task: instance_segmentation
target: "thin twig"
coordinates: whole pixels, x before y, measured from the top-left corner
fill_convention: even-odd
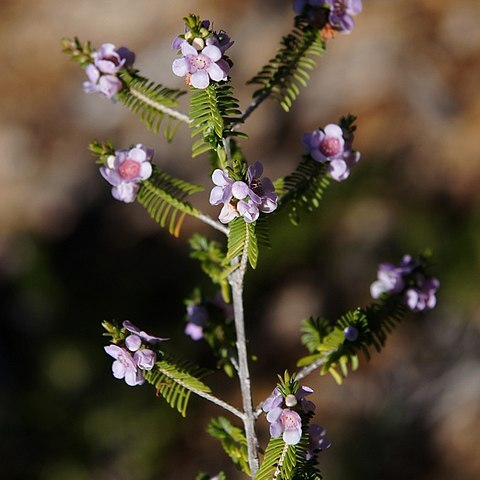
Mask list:
[[[219,406],[240,418],[240,419],[244,420],[245,415],[233,406],[209,393],[199,390],[198,390],[183,382],[176,377],[172,375],[167,371],[161,369],[162,373],[166,376],[170,378],[180,385],[199,396]]]
[[[131,94],[145,103],[159,111],[188,124],[190,124],[191,120],[188,116],[168,107],[165,106],[151,99],[134,88],[129,87]]]
[[[258,452],[258,441],[256,436],[254,427],[255,419],[253,410],[251,388],[246,342],[243,302],[243,284],[248,258],[248,252],[249,236],[247,227],[243,254],[240,263],[240,267],[230,275],[229,280],[232,289],[232,293],[236,334],[237,339],[236,343],[238,355],[238,363],[239,369],[238,373],[242,398],[244,415],[243,420],[244,425],[248,451],[248,460],[252,478],[254,478],[259,467]]]
[[[194,216],[206,224],[223,233],[224,233],[227,237],[229,233],[229,229],[219,222],[204,214],[198,213],[200,214],[195,214]]]
[[[244,123],[246,120],[270,94],[272,90],[267,90],[260,95],[254,98],[254,99],[242,115],[239,120],[232,125],[232,130],[236,130],[240,124]]]
[[[277,465],[276,469],[273,476],[273,480],[277,479],[281,472],[281,469],[283,465],[288,449],[289,445],[287,444],[285,444],[285,445],[280,458]]]

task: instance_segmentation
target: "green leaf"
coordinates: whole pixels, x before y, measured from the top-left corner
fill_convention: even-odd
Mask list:
[[[318,208],[324,193],[330,182],[327,176],[327,166],[323,163],[317,162],[307,155],[303,159],[294,171],[283,179],[276,180],[275,183],[276,190],[280,192],[279,206],[278,210],[284,208],[288,213],[290,221],[296,226],[300,221],[300,212],[305,211],[309,213]]]
[[[271,438],[266,449],[264,457],[260,468],[255,477],[256,480],[271,480],[275,478],[284,480],[288,480],[292,478],[294,468],[296,464],[296,445],[288,445],[284,442],[282,437],[277,438]]]
[[[170,233],[175,236],[179,235],[184,218],[186,214],[194,216],[200,215],[200,212],[185,201],[186,197],[192,194],[203,190],[203,188],[173,177],[172,177],[155,166],[152,176],[148,179],[142,182],[137,198],[138,202],[146,208],[151,217],[162,227],[167,228]]]
[[[250,265],[255,269],[258,261],[258,246],[254,224],[247,224],[242,217],[238,217],[230,222],[230,227],[228,241],[228,250],[225,263],[230,264],[236,259],[244,254],[245,247],[247,244],[247,254]],[[237,268],[239,264],[233,264],[232,269]]]
[[[292,32],[282,39],[280,48],[276,56],[269,61],[260,71],[260,72],[247,83],[261,85],[262,87],[254,92],[253,98],[270,95],[277,100],[284,110],[288,111],[300,92],[299,86],[305,87],[309,78],[308,71],[312,70],[316,65],[315,57],[322,55],[325,50],[325,43],[321,37],[321,29],[311,26],[307,18],[296,17],[296,25]]]
[[[219,157],[213,168],[224,168],[225,164],[225,156],[223,142],[224,138],[231,136],[240,136],[241,134],[232,130],[233,125],[239,121],[239,115],[241,115],[237,99],[233,97],[232,88],[228,83],[211,83],[206,89],[192,89],[192,94],[190,102],[190,111],[189,115],[191,120],[192,138],[199,137],[194,143],[192,147],[192,156],[195,157],[201,154],[212,150],[217,153]]]
[[[166,139],[171,141],[180,123],[184,122],[188,122],[188,118],[175,109],[178,105],[178,98],[186,93],[185,91],[176,89],[171,89],[155,83],[139,75],[136,70],[130,69],[121,69],[119,73],[120,78],[124,84],[124,87],[117,96],[118,100],[126,106],[134,113],[139,114],[146,127],[158,133],[163,121],[166,117],[166,120],[163,132]]]
[[[332,325],[324,318],[311,318],[302,322],[302,342],[308,349],[311,354],[300,359],[296,365],[304,367],[310,365],[320,358],[326,357],[320,369],[321,376],[329,372],[337,383],[341,384],[344,378],[348,376],[349,371],[355,371],[359,365],[358,354],[361,350],[369,360],[371,347],[379,351],[385,345],[388,335],[403,318],[406,312],[400,296],[394,295],[388,297],[377,303],[372,304],[363,309],[359,308],[348,312],[342,316]],[[352,327],[357,330],[358,336],[355,341],[350,341],[345,338],[344,330],[348,327]]]
[[[157,362],[152,370],[144,372],[144,376],[147,382],[153,385],[156,389],[158,395],[163,397],[171,407],[175,409],[185,418],[186,412],[191,393],[201,392],[210,393],[211,389],[200,380],[209,372],[188,362],[178,362],[169,357],[165,357]]]
[[[227,454],[238,468],[247,475],[250,476],[250,470],[248,460],[248,454],[247,441],[243,430],[234,426],[224,417],[212,418],[207,428],[207,433],[221,441],[222,446]]]

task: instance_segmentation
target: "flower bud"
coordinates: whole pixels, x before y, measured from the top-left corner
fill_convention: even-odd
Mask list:
[[[202,51],[205,46],[205,40],[204,42],[203,38],[197,37],[195,38],[194,38],[192,42],[192,46],[198,51]]]
[[[185,33],[185,40],[190,41],[193,37],[193,35],[191,31],[189,31]]]
[[[297,399],[294,394],[289,394],[285,399],[285,403],[287,407],[292,407],[296,405],[297,405]]]

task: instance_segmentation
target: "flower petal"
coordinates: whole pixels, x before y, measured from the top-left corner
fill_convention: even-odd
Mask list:
[[[200,89],[204,89],[209,86],[210,80],[207,71],[203,70],[198,70],[190,76],[190,84],[194,87]]]
[[[180,77],[184,77],[188,72],[189,74],[190,67],[189,69],[189,64],[186,58],[179,58],[175,60],[174,60],[172,64],[172,70],[174,74]]]
[[[202,54],[207,56],[208,57],[213,61],[211,62],[215,62],[221,59],[222,55],[221,51],[217,46],[213,45],[208,45],[202,50]]]

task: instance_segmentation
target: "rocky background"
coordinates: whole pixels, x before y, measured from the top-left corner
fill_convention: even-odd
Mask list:
[[[276,51],[279,39],[290,30],[293,14],[290,1],[270,0],[157,2],[117,0],[2,0],[0,7],[0,52],[3,66],[0,78],[0,407],[2,478],[25,480],[140,480],[193,478],[199,469],[213,474],[223,467],[232,479],[238,478],[217,443],[203,434],[208,416],[223,413],[194,398],[188,420],[181,419],[147,388],[132,389],[110,377],[110,361],[103,352],[100,321],[129,319],[157,335],[172,337],[171,348],[207,366],[213,364],[206,348],[183,337],[183,299],[203,277],[197,265],[189,261],[187,238],[201,226],[194,220],[186,221],[181,239],[176,240],[153,224],[140,206],[114,202],[86,147],[93,138],[111,139],[120,149],[139,141],[155,147],[155,160],[171,173],[208,186],[207,158],[189,159],[189,131],[182,127],[172,145],[147,130],[132,113],[102,97],[82,93],[83,72],[61,52],[60,39],[67,36],[134,49],[141,72],[158,82],[180,89],[183,81],[171,74],[171,40],[184,29],[180,18],[194,11],[234,38],[232,79],[243,107],[248,104],[253,88],[243,86]],[[266,102],[244,129],[251,139],[243,145],[250,161],[262,160],[270,177],[288,174],[302,156],[301,135],[351,112],[359,116],[356,145],[363,157],[347,182],[330,187],[320,210],[295,229],[280,220],[272,225],[273,250],[262,252],[258,270],[248,276],[246,303],[251,350],[261,358],[252,368],[255,402],[264,399],[274,387],[276,374],[295,367],[295,360],[304,353],[298,337],[299,321],[312,314],[332,317],[369,301],[368,289],[380,261],[396,261],[406,252],[415,253],[428,245],[435,251],[435,272],[442,282],[438,306],[432,313],[408,320],[393,333],[384,352],[367,361],[340,388],[329,378],[312,375],[305,383],[315,388],[316,421],[325,425],[334,446],[319,457],[326,480],[477,479],[480,475],[480,300],[480,217],[478,187],[480,179],[480,3],[476,0],[441,1],[435,0],[366,0],[354,32],[332,40],[309,84],[288,116],[273,102]],[[213,389],[239,405],[236,383],[212,377]],[[267,421],[259,419],[262,441],[267,439]],[[214,215],[204,193],[198,201]]]

